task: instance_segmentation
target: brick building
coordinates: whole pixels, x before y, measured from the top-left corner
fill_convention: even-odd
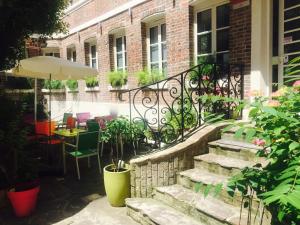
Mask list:
[[[117,94],[109,88],[107,72],[117,70],[126,70],[128,74],[128,84],[126,88],[133,88],[137,86],[136,72],[145,68],[149,70],[155,68],[169,76],[177,74],[189,68],[198,62],[200,58],[210,57],[219,63],[237,63],[245,65],[244,78],[244,92],[246,93],[252,90],[259,90],[265,95],[269,95],[272,91],[272,83],[283,83],[283,72],[289,60],[300,54],[300,0],[294,0],[163,0],[73,0],[66,10],[65,20],[69,25],[69,32],[65,35],[58,35],[48,42],[47,47],[42,49],[42,54],[62,57],[88,65],[98,69],[99,73],[99,91],[89,92],[85,87],[85,81],[79,81],[79,92],[54,96],[58,108],[72,108],[75,112],[89,108],[93,112],[95,104],[106,111],[113,102],[118,102]]]

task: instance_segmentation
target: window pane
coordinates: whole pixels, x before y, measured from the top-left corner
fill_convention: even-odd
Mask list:
[[[284,31],[287,31],[295,29],[300,28],[300,18],[290,21],[284,23]]]
[[[202,12],[199,12],[197,15],[197,26],[198,30],[197,31],[198,33],[206,31],[210,31],[211,29],[211,11],[210,9]]]
[[[157,63],[153,64],[151,64],[151,71],[158,71],[159,69],[159,64]]]
[[[229,26],[229,16],[230,8],[229,4],[227,4],[217,7],[217,28],[221,28],[224,27]]]
[[[123,66],[123,57],[122,53],[118,53],[120,54],[117,54],[117,66],[118,68],[122,68]]]
[[[125,67],[127,67],[127,52],[125,52]]]
[[[161,40],[162,42],[166,41],[166,24],[162,24],[161,27]]]
[[[91,56],[92,58],[96,58],[96,47],[97,46],[93,45],[91,47]]]
[[[297,7],[284,12],[285,18],[285,20],[294,18],[300,16],[300,6]]]
[[[162,65],[162,72],[164,76],[167,76],[167,62],[163,62]]]
[[[122,37],[118,38],[116,40],[116,50],[117,52],[121,52],[122,50]]]
[[[72,54],[72,58],[73,62],[76,62],[76,51],[73,51]]]
[[[60,58],[60,53],[54,53],[54,57]]]
[[[124,49],[126,52],[126,36],[122,37],[124,38]]]
[[[220,53],[216,55],[216,59],[218,64],[222,64],[226,63],[225,64],[229,63],[229,53]]]
[[[166,45],[164,42],[162,45],[162,60],[167,60],[167,50]]]
[[[45,53],[45,56],[53,56],[53,53]]]
[[[158,43],[158,26],[150,28],[150,44],[157,43]]]
[[[217,31],[217,52],[223,51],[227,51],[229,48],[229,29],[223,29],[225,30],[221,30]]]
[[[202,54],[211,53],[211,33],[203,35],[198,35],[198,54]]]
[[[158,49],[158,45],[154,45],[156,46],[151,46],[150,49],[150,61],[152,62],[156,62],[160,59],[158,57],[159,53],[158,55],[159,52]]]
[[[285,8],[288,8],[294,6],[298,4],[300,4],[300,0],[285,0]]]
[[[97,68],[97,63],[96,59],[92,59],[92,68]]]

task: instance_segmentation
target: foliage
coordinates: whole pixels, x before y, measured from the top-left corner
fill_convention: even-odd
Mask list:
[[[143,136],[143,126],[140,125],[142,124],[136,123],[131,123],[127,118],[123,117],[119,117],[117,118],[107,122],[105,130],[101,131],[100,140],[106,143],[110,142],[115,145],[114,150],[114,155],[115,159],[113,159],[113,163],[115,164],[115,168],[120,169],[117,164],[116,165],[120,158],[121,160],[123,156],[124,155],[122,155],[125,143],[132,143],[136,141],[142,136]],[[121,156],[120,154],[121,151]]]
[[[78,81],[76,80],[70,80],[72,79],[66,81],[66,83],[67,87],[72,91],[74,91],[78,89]]]
[[[210,56],[206,57],[203,57],[199,58],[197,64],[198,62],[199,67],[196,67],[189,73],[190,79],[192,82],[196,82],[199,80],[200,76],[201,78],[204,82],[207,81],[213,72],[214,68],[214,63],[215,61],[214,57]],[[194,65],[191,66],[194,67]]]
[[[232,196],[237,188],[245,197],[251,197],[255,191],[266,205],[272,216],[272,224],[300,224],[300,128],[300,91],[299,86],[289,87],[284,87],[272,95],[274,99],[270,101],[266,98],[262,97],[255,97],[255,101],[250,105],[251,109],[249,113],[249,117],[251,121],[250,125],[241,124],[239,129],[235,132],[238,138],[245,132],[247,140],[255,140],[255,143],[264,146],[257,154],[268,159],[268,164],[264,167],[259,164],[252,168],[246,168],[239,174],[232,178],[228,185],[229,192]]]
[[[11,76],[7,76],[7,81],[5,83],[5,87],[11,89],[32,89],[33,87],[33,83],[31,78],[15,77]]]
[[[39,34],[43,36],[47,36],[55,33],[66,32],[66,24],[62,20],[64,10],[68,3],[66,0],[42,0],[38,1],[30,0],[25,1],[21,0],[5,0],[0,2],[0,32],[1,36],[0,49],[0,70],[11,69],[15,64],[16,60],[24,58],[25,48],[25,39],[29,38],[31,34]]]
[[[299,79],[300,71],[300,65],[299,67],[300,60],[300,56],[299,56],[289,61],[289,62],[287,67],[285,67],[284,74],[286,79],[284,83],[287,85],[292,82]]]
[[[97,78],[98,77],[87,77],[85,78],[86,86],[89,88],[93,88],[97,86],[99,86],[99,82]]]
[[[0,148],[1,152],[0,163],[0,169],[7,179],[7,183],[3,185],[6,187],[11,186],[20,181],[29,181],[35,178],[37,174],[34,168],[35,162],[30,161],[28,152],[26,151],[25,147],[27,143],[27,130],[22,121],[22,117],[23,113],[20,105],[13,101],[5,95],[1,93],[0,98],[1,104],[5,105],[0,112]]]
[[[152,70],[150,73],[149,71],[145,69],[146,70],[138,71],[136,74],[136,75],[138,79],[138,85],[142,86],[147,85],[158,82],[164,79],[165,78],[164,74],[160,72],[157,70]]]
[[[50,89],[50,88],[54,90],[62,89],[66,88],[65,87],[62,81],[58,80],[45,80],[44,84],[44,88],[46,89]]]
[[[127,73],[122,71],[112,71],[108,73],[108,77],[109,83],[110,83],[112,87],[116,88],[121,87],[127,83]]]

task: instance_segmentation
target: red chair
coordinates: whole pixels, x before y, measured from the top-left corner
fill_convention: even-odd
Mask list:
[[[70,116],[70,117],[67,118],[66,125],[66,129],[72,129],[76,127],[76,118],[74,118]]]
[[[77,121],[77,125],[78,129],[80,127],[86,127],[86,121],[90,119],[91,117],[91,116],[89,112],[85,112],[81,113],[76,113]]]

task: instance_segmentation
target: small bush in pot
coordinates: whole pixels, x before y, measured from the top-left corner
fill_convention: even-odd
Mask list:
[[[35,166],[37,164],[30,155],[31,150],[26,148],[27,144],[27,130],[23,123],[21,107],[4,94],[0,93],[0,102],[5,105],[0,112],[0,147],[1,151],[0,166],[3,176],[7,178],[7,183],[1,185],[10,191],[7,192],[8,197],[11,201],[16,215],[21,217],[30,215],[34,211],[39,189],[39,185],[37,181],[37,169]]]
[[[114,88],[118,88],[122,87],[122,86],[127,84],[127,73],[122,71],[112,71],[108,73],[108,80],[110,85]]]
[[[50,88],[54,90],[64,89],[65,87],[65,86],[62,81],[58,80],[46,80],[44,83],[44,88],[46,89],[50,89]]]
[[[99,82],[97,78],[98,77],[87,77],[85,78],[86,86],[89,88],[93,88],[99,86]]]
[[[76,91],[78,88],[78,81],[76,80],[70,80],[72,79],[66,81],[66,83],[67,87],[72,91]]]
[[[137,77],[139,86],[143,86],[155,83],[164,79],[165,78],[164,74],[160,72],[157,70],[153,70],[150,72],[146,70],[141,70],[135,74]]]

